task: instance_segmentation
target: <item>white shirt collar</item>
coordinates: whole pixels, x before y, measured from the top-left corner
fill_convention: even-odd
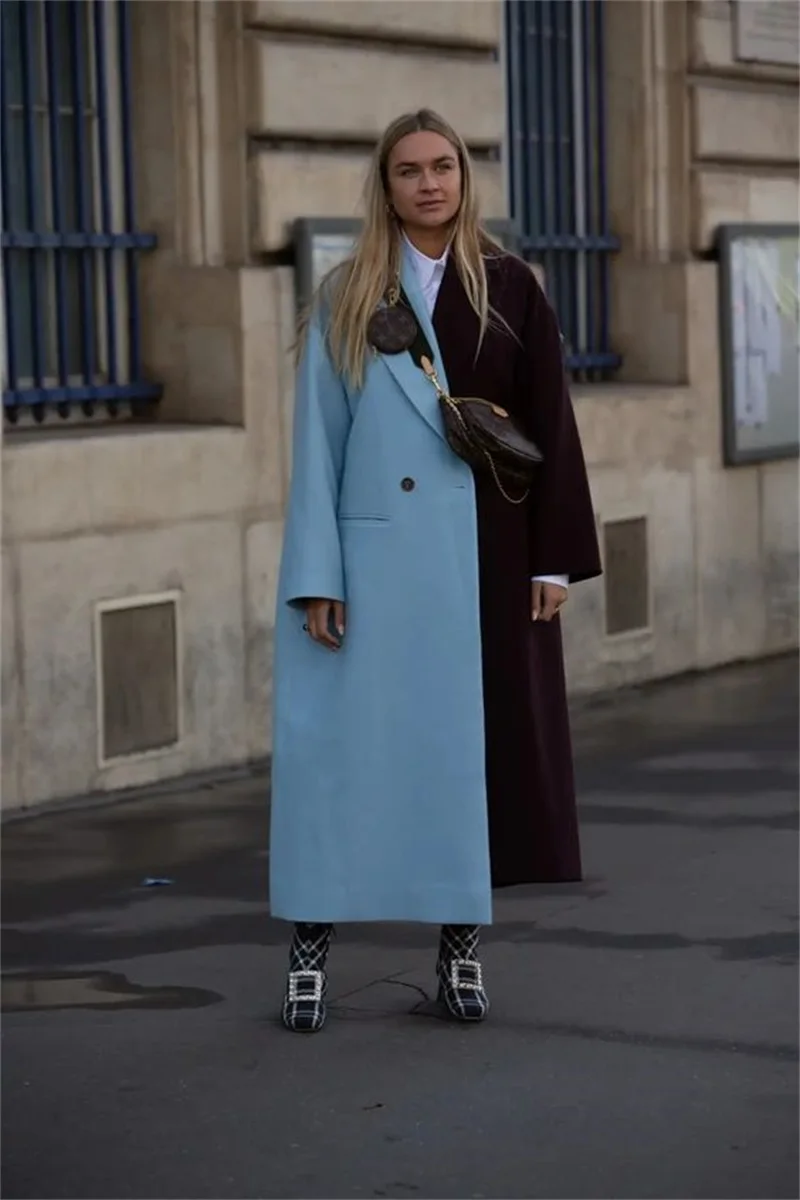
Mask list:
[[[418,249],[410,240],[404,231],[403,238],[411,253],[413,261],[421,282],[425,286],[439,274],[443,273],[445,269],[449,252],[449,244],[438,258],[431,258]]]
[[[445,272],[449,249],[449,245],[439,258],[433,259],[424,254],[414,246],[404,232],[403,237],[409,252],[419,282],[423,300],[429,316],[433,313]]]

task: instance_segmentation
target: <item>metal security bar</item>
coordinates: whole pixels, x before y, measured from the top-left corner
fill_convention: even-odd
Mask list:
[[[14,424],[24,412],[39,421],[54,412],[65,419],[78,412],[113,416],[157,401],[162,388],[143,379],[136,272],[138,252],[155,246],[155,236],[137,231],[135,224],[130,97],[131,82],[129,13],[126,0],[4,0],[0,5],[2,64],[0,80],[3,288],[5,327],[3,398],[5,416]]]
[[[511,210],[520,230],[523,255],[544,268],[548,296],[556,309],[568,350],[567,366],[583,382],[606,378],[621,362],[609,347],[609,292],[608,257],[620,244],[608,231],[605,172],[603,0],[506,0]]]

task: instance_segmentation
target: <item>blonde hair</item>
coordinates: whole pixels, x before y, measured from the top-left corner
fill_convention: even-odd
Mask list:
[[[502,250],[480,226],[474,171],[465,142],[443,118],[429,109],[403,115],[388,126],[375,149],[364,190],[365,220],[352,254],[326,276],[299,325],[297,347],[301,351],[310,315],[322,301],[327,317],[327,343],[335,369],[355,387],[362,386],[368,349],[367,328],[370,318],[399,275],[401,229],[389,206],[387,165],[391,152],[402,138],[416,132],[433,132],[441,135],[456,149],[461,171],[461,201],[454,223],[450,249],[461,282],[480,323],[478,350],[488,327],[490,314],[484,252],[502,254]]]

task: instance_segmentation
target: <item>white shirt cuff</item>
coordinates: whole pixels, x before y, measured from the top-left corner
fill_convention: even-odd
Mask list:
[[[533,577],[532,582],[550,583],[561,587],[567,589],[569,584],[569,577],[566,575],[538,575]]]

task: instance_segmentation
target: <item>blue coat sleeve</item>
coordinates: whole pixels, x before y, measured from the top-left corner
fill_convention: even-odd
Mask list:
[[[292,470],[284,536],[279,594],[283,603],[294,604],[312,598],[345,601],[345,583],[337,515],[341,480],[351,416],[344,385],[333,366],[318,318],[311,322],[297,377],[293,435]]]

